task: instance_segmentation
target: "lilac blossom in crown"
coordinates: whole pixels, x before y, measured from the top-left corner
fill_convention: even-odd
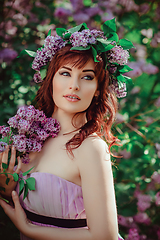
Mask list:
[[[110,63],[116,63],[120,65],[128,64],[127,63],[129,57],[129,53],[128,50],[124,50],[121,46],[116,46],[112,48],[108,54],[107,57]]]
[[[85,37],[83,32],[75,32],[71,35],[70,40],[73,47],[77,47],[82,46],[83,47],[87,47],[88,43],[87,39]]]
[[[8,120],[8,123],[10,127],[0,126],[0,134],[2,134],[2,140],[4,137],[8,137],[9,141],[8,145],[14,145],[19,153],[20,157],[22,158],[22,162],[27,163],[29,162],[29,153],[32,152],[40,152],[46,139],[50,137],[56,137],[60,129],[60,127],[59,122],[55,119],[51,118],[47,118],[43,111],[33,108],[35,107],[31,105],[27,107],[25,105],[18,109],[17,114],[13,117]],[[4,149],[3,144],[7,144],[8,143],[1,143],[0,146],[0,151],[4,151]]]
[[[43,80],[41,77],[40,71],[39,71],[35,73],[33,79],[35,83],[41,83]]]
[[[126,83],[122,83],[123,85],[120,89],[118,83],[114,80],[112,84],[111,83],[110,87],[112,90],[113,91],[114,91],[117,97],[117,98],[121,98],[126,97],[127,94],[126,89]]]
[[[92,35],[96,38],[106,38],[104,35],[103,31],[98,30],[94,29],[90,31]]]
[[[71,35],[70,40],[71,43],[73,47],[77,47],[81,46],[86,47],[89,45],[87,44],[96,44],[96,38],[101,37],[101,38],[103,37],[104,39],[104,33],[101,31],[99,31],[95,29],[93,30],[86,29],[79,32],[75,32]]]
[[[126,96],[125,87],[122,79],[127,80],[123,76],[123,74],[132,70],[129,66],[125,66],[127,63],[129,57],[129,53],[127,49],[134,47],[132,43],[128,40],[124,39],[119,39],[116,32],[116,25],[115,18],[104,22],[102,27],[103,31],[97,30],[96,29],[90,30],[85,23],[80,24],[80,25],[73,28],[67,30],[63,28],[56,29],[57,35],[55,36],[48,35],[44,41],[44,46],[37,50],[37,54],[36,52],[30,53],[26,51],[31,57],[35,56],[32,64],[32,68],[37,72],[34,75],[34,82],[38,83],[42,82],[45,77],[45,72],[47,68],[48,64],[53,58],[56,53],[62,48],[68,44],[77,50],[85,50],[91,49],[92,51],[94,61],[97,62],[97,54],[101,57],[104,62],[105,67],[108,71],[110,75],[110,84],[112,84],[112,88],[116,90],[116,94],[118,97],[122,97]],[[121,81],[124,86],[120,89],[117,88],[117,84],[114,86],[113,80],[115,82]],[[40,71],[42,67],[42,72]]]
[[[54,55],[60,48],[64,47],[66,43],[64,42],[62,38],[57,35],[55,36],[47,36],[47,37],[44,42],[44,47],[40,48],[42,49],[37,50],[37,53],[32,64],[32,69],[37,70],[35,71],[40,71],[41,67],[45,66],[49,61],[51,61]],[[37,77],[38,80],[38,74],[35,78]]]

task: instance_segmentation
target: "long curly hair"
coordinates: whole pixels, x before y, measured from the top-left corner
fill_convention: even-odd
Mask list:
[[[79,128],[79,132],[74,135],[66,144],[66,148],[69,153],[73,154],[72,150],[78,148],[87,137],[93,133],[97,133],[101,137],[103,136],[108,143],[110,143],[109,148],[119,140],[112,134],[111,128],[114,121],[117,109],[117,99],[114,93],[109,86],[109,75],[107,70],[105,70],[105,65],[103,60],[99,55],[97,57],[98,62],[95,62],[95,75],[98,80],[98,96],[94,96],[90,105],[85,111],[86,113],[87,122],[83,126]],[[43,110],[47,117],[51,117],[54,111],[55,104],[53,100],[53,86],[52,84],[54,75],[62,65],[69,63],[73,63],[73,67],[81,68],[91,59],[93,59],[92,51],[90,50],[80,51],[70,50],[71,47],[68,45],[59,50],[54,56],[51,62],[50,62],[45,80],[42,82],[40,87],[37,93],[36,99],[39,110]],[[74,118],[72,120],[72,125],[74,122]],[[78,112],[74,117],[79,114]]]

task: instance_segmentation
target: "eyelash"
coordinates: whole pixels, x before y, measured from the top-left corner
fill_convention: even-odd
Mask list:
[[[85,80],[91,80],[89,81],[93,80],[94,77],[90,76],[91,75],[87,75],[83,77]],[[89,79],[86,79],[87,78]]]
[[[82,77],[84,79],[90,81],[94,79],[94,77],[89,75],[86,75]],[[59,74],[63,76],[71,76],[71,74],[70,73],[65,71],[66,72],[60,72]]]
[[[59,74],[64,76],[70,76],[70,73],[68,72],[60,72]],[[68,75],[66,75],[66,74],[67,74]]]

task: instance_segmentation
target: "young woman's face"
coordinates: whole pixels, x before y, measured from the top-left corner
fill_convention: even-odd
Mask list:
[[[53,78],[53,100],[57,109],[71,114],[75,114],[75,113],[84,111],[89,107],[97,89],[98,82],[95,76],[95,71],[94,73],[95,67],[94,62],[91,58],[85,66],[80,69],[76,68],[78,67],[73,67],[73,63],[64,64],[64,65],[60,67],[58,71],[55,74]]]

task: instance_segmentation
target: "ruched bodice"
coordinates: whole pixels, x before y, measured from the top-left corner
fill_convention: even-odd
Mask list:
[[[86,215],[84,206],[82,190],[81,186],[75,184],[62,178],[50,173],[35,172],[30,174],[25,177],[34,177],[36,181],[36,190],[28,192],[27,198],[23,202],[23,193],[20,197],[20,201],[22,206],[26,209],[34,213],[46,216],[58,218],[69,219],[82,219],[86,218]],[[21,235],[21,240],[32,240],[22,234]],[[32,223],[42,226],[47,225],[34,222]],[[48,225],[46,226],[55,227],[52,225]],[[119,236],[118,240],[123,239]],[[17,185],[17,192],[19,187]]]
[[[30,177],[34,177],[36,181],[36,191],[29,191],[27,197],[23,202],[22,195],[20,199],[23,207],[35,213],[47,216],[68,219],[75,219],[86,218],[84,206],[83,201],[82,188],[79,186],[71,182],[50,173],[36,172],[30,174]]]

